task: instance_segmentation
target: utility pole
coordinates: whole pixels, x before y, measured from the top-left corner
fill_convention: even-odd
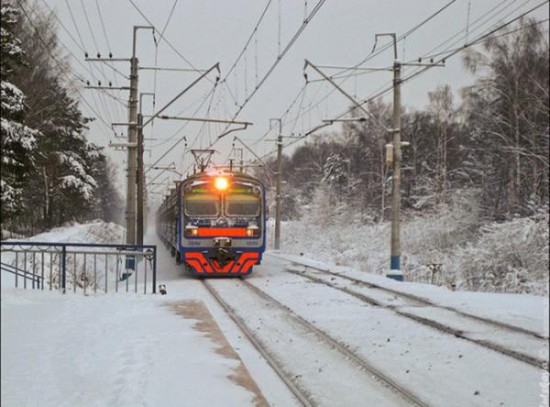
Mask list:
[[[143,245],[143,240],[145,231],[146,217],[146,212],[147,192],[145,188],[144,165],[143,155],[144,151],[143,117],[142,113],[143,103],[143,96],[153,96],[153,109],[155,106],[155,94],[151,92],[141,92],[139,96],[139,107],[137,133],[137,212],[137,217],[136,221],[137,227],[137,234],[136,243],[139,245]]]
[[[137,163],[137,151],[139,147],[137,138],[138,134],[138,61],[136,54],[136,44],[137,30],[142,29],[149,29],[154,30],[153,26],[133,26],[133,39],[132,56],[130,59],[124,58],[116,58],[102,59],[98,53],[98,58],[88,58],[86,53],[86,60],[94,62],[116,62],[121,61],[130,62],[130,87],[125,87],[113,88],[109,86],[110,89],[129,89],[128,114],[128,143],[109,143],[113,147],[127,148],[128,154],[127,183],[126,210],[125,216],[126,222],[126,244],[136,244],[136,201]],[[135,262],[131,258],[127,258],[126,265],[126,269],[135,269]],[[94,89],[101,89],[105,88],[100,86],[87,86],[87,88]]]
[[[137,160],[136,147],[129,146],[127,156],[127,179],[126,214],[126,244],[136,244],[136,238],[136,168]],[[137,98],[138,88],[138,60],[135,55],[136,27],[134,25],[133,48],[133,54],[131,59],[130,80],[130,92],[128,104],[128,144],[137,143],[137,123],[138,119],[137,114],[138,102]]]
[[[279,125],[279,133],[277,139],[277,169],[276,192],[276,203],[275,226],[275,235],[274,250],[280,250],[281,218],[281,194],[282,172],[282,151],[283,147],[282,124],[282,119],[278,118],[279,119],[270,119],[278,121]]]
[[[393,136],[393,149],[394,155],[392,181],[392,214],[391,237],[391,250],[390,273],[387,277],[402,281],[403,279],[400,261],[401,254],[400,239],[400,221],[401,195],[400,191],[401,179],[401,159],[402,161],[401,147],[401,64],[396,57],[393,67],[394,76],[393,91],[394,95],[393,118],[394,123]]]
[[[137,187],[137,236],[136,243],[139,245],[143,245],[144,226],[144,177],[143,154],[144,145],[143,144],[143,117],[141,113],[138,113],[138,117],[137,124],[138,122],[137,137]]]
[[[128,163],[127,186],[126,221],[127,230],[126,239],[126,244],[135,244],[137,239],[136,229],[137,221],[136,212],[137,206],[136,201],[138,176],[137,171],[138,150],[143,148],[138,141],[138,60],[136,56],[136,49],[137,31],[140,29],[149,29],[154,30],[153,26],[133,26],[133,41],[130,76],[130,92],[128,106],[129,111],[128,116]],[[139,238],[141,242],[143,238],[141,233]],[[137,147],[131,147],[134,143]],[[141,232],[143,231],[141,224]],[[126,265],[131,267],[131,264]]]
[[[408,144],[407,142],[401,142],[401,88],[402,81],[401,76],[401,69],[403,65],[411,66],[440,67],[444,66],[444,61],[435,63],[431,60],[429,64],[417,63],[408,63],[404,64],[399,61],[397,57],[396,33],[383,33],[375,35],[375,40],[382,36],[390,36],[393,38],[394,54],[393,75],[394,74],[393,84],[394,108],[393,113],[394,129],[389,129],[368,111],[363,106],[366,101],[359,102],[349,95],[328,76],[323,73],[320,69],[306,59],[304,69],[310,66],[347,98],[358,108],[364,112],[377,124],[393,135],[393,154],[392,163],[393,167],[392,186],[392,210],[391,243],[390,272],[385,276],[396,280],[403,281],[403,275],[401,271],[400,222],[401,198],[400,190],[401,180],[401,164],[402,158],[401,147]],[[309,131],[306,135],[310,134],[326,126],[331,125],[340,119],[332,119],[330,120],[323,120],[324,123]],[[387,68],[373,68],[369,70],[391,70]],[[303,74],[308,81],[307,74]],[[365,117],[358,120],[364,121]]]
[[[395,33],[382,33],[374,35],[376,40],[380,37],[385,36],[390,36],[393,40],[394,55],[393,72],[393,128],[390,133],[393,133],[392,192],[392,205],[391,238],[390,272],[386,274],[386,277],[403,282],[403,275],[401,269],[400,221],[401,201],[401,193],[400,189],[401,183],[401,163],[402,159],[401,148],[401,71],[402,64],[397,57],[397,42]]]

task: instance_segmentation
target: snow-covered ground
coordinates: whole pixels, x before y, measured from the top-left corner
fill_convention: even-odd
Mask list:
[[[259,405],[288,406],[299,405],[278,377],[204,288],[201,282],[183,273],[151,232],[145,242],[159,245],[158,282],[167,284],[167,296],[122,293],[92,296],[14,289],[3,277],[1,296],[1,406],[236,406]],[[463,400],[449,400],[449,405],[548,406],[548,373],[481,349],[468,363],[470,344],[445,338],[422,327],[416,329],[409,321],[394,326],[398,319],[380,321],[379,329],[390,331],[367,331],[368,321],[382,315],[374,309],[368,319],[354,320],[356,309],[368,310],[334,293],[327,287],[315,287],[278,271],[283,264],[276,256],[266,256],[266,260],[248,280],[285,303],[296,300],[296,310],[304,313],[305,318],[315,319],[327,331],[334,331],[353,340],[358,352],[366,352],[385,369],[399,379],[405,378],[426,389],[416,389],[432,405],[441,405],[441,395],[465,394]],[[539,332],[548,337],[548,297],[517,294],[499,294],[456,292],[443,287],[390,281],[378,275],[316,263],[320,266],[382,284],[449,306]],[[121,236],[110,227],[96,223],[63,228],[51,232],[47,240],[104,241],[106,235],[115,240]],[[404,355],[386,363],[384,353],[393,347],[400,347],[399,337],[409,335],[409,343],[426,338],[425,344],[412,349],[401,349]],[[323,380],[342,382],[329,367],[323,368]],[[410,359],[410,372],[398,371],[400,359]],[[454,375],[458,381],[450,385],[439,373]],[[465,354],[466,358],[454,359],[454,354]],[[392,332],[392,341],[386,343],[386,336]],[[45,235],[34,239],[44,241]],[[377,352],[369,352],[374,345]]]
[[[435,281],[445,285],[454,284],[459,291],[530,293],[548,297],[550,292],[549,269],[549,212],[544,210],[531,218],[518,218],[503,222],[490,222],[480,217],[480,204],[472,191],[466,190],[460,194],[456,194],[450,204],[442,205],[432,212],[418,213],[404,213],[401,223],[401,268],[407,281],[429,282],[432,276],[427,264],[440,264],[442,269],[435,276]],[[282,222],[281,247],[288,253],[297,254],[302,253],[307,257],[372,273],[382,274],[389,270],[390,262],[391,221],[373,222],[347,206],[326,208],[326,201],[321,199],[319,203],[304,207],[302,217],[298,220]],[[273,242],[273,233],[268,240]]]

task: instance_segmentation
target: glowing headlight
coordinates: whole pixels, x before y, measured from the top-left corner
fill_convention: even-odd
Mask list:
[[[229,183],[227,179],[228,178],[221,177],[217,177],[215,180],[215,188],[221,191],[227,189]]]
[[[186,232],[186,236],[198,236],[198,227],[196,226],[191,225],[187,226],[185,230]]]
[[[247,237],[251,237],[258,236],[259,234],[259,230],[258,226],[252,225],[254,226],[249,226],[247,229]]]

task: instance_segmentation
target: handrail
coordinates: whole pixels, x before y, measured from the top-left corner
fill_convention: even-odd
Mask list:
[[[38,275],[34,275],[31,273],[25,270],[19,269],[13,266],[6,263],[0,262],[0,269],[11,273],[18,276],[29,279],[34,280],[38,283],[41,281],[39,280],[44,278],[43,277]]]
[[[99,289],[107,293],[109,281],[114,282],[116,292],[118,292],[119,281],[126,281],[126,292],[129,291],[129,276],[133,278],[133,291],[137,293],[139,282],[143,281],[143,293],[147,294],[149,284],[151,293],[156,294],[156,265],[157,249],[155,245],[85,243],[26,241],[10,240],[12,241],[0,241],[0,251],[11,259],[13,254],[13,261],[1,262],[1,269],[15,275],[15,287],[18,288],[18,277],[22,277],[26,290],[28,281],[32,281],[32,288],[38,287],[44,289],[45,281],[49,282],[49,288],[60,289],[64,294],[67,290],[67,285],[72,284],[72,291],[76,292],[77,288],[82,289],[85,295],[87,290],[93,289],[94,294]],[[148,273],[152,273],[152,281],[148,282]]]

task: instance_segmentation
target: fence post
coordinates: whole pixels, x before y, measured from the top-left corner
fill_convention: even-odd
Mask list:
[[[62,274],[61,279],[61,286],[63,293],[66,293],[66,246],[62,244],[62,249],[61,270]]]

